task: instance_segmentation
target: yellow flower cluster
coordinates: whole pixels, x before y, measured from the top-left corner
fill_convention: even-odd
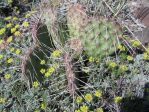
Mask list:
[[[139,47],[141,44],[142,43],[138,40],[132,40],[132,46],[135,47]]]
[[[118,66],[117,65],[115,62],[110,62],[109,65],[110,68],[114,68]]]
[[[81,112],[88,112],[89,111],[89,107],[85,105],[84,105],[80,107]]]
[[[4,78],[7,80],[11,78],[11,75],[9,74],[5,74]]]
[[[121,44],[116,47],[121,51],[126,51],[126,48],[122,45]]]
[[[21,36],[21,32],[19,31],[17,31],[13,34],[18,37]]]
[[[47,78],[51,76],[55,71],[55,68],[54,67],[50,67],[46,73],[45,72],[45,77],[47,77]]]
[[[7,64],[8,62],[9,64],[13,62],[14,61],[13,58],[10,58],[7,60]]]
[[[62,52],[59,50],[55,50],[54,52],[53,50],[52,56],[55,58],[57,58],[61,56]]]
[[[145,60],[149,60],[149,53],[145,52],[143,55],[143,59]]]
[[[41,60],[40,63],[42,65],[44,65],[46,63],[45,60]]]
[[[81,112],[81,110],[77,109],[79,110],[75,110],[75,112]]]
[[[1,28],[0,31],[0,35],[1,35],[5,34],[6,30],[6,28]]]
[[[11,47],[10,50],[12,52],[16,49],[13,47]]]
[[[76,99],[76,103],[80,104],[81,102],[82,104],[83,98],[79,96],[78,96]]]
[[[41,109],[46,110],[47,106],[46,103],[42,102],[44,103],[41,103]]]
[[[127,60],[129,61],[133,61],[133,57],[131,56],[127,56]]]
[[[89,62],[91,62],[91,63],[95,61],[95,58],[91,57],[89,57]]]
[[[21,26],[18,24],[16,24],[15,27],[17,29]]]
[[[44,74],[46,71],[46,70],[42,68],[40,71],[40,73]]]
[[[16,49],[15,53],[18,55],[22,52],[21,51],[20,49]]]
[[[7,16],[9,17],[4,18],[5,21],[11,20],[11,16]]]
[[[38,81],[34,81],[36,82],[33,82],[33,86],[34,88],[38,88],[39,86],[39,85]]]
[[[11,28],[11,33],[13,33],[18,29],[15,28]]]
[[[102,96],[102,91],[100,90],[96,90],[98,91],[95,91],[94,95],[99,98],[103,97]]]
[[[0,98],[0,104],[5,104],[6,103],[6,99],[4,98]]]
[[[121,103],[121,102],[123,98],[119,96],[118,96],[114,98],[114,101],[116,104]]]
[[[29,22],[23,22],[23,24],[21,24],[25,27],[29,27]]]
[[[19,19],[17,17],[12,17],[14,18],[11,20],[16,21]]]
[[[12,27],[12,23],[10,23],[6,25],[7,28],[11,28]]]
[[[7,44],[8,43],[12,42],[13,38],[11,35],[7,40]]]
[[[92,94],[86,94],[85,97],[84,97],[87,102],[91,102],[93,99]]]
[[[104,108],[98,108],[97,107],[96,112],[104,112],[103,109]]]

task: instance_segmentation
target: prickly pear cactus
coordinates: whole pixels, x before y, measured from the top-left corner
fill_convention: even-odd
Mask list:
[[[115,47],[117,43],[118,32],[115,26],[112,22],[109,22],[105,20],[98,20],[100,21],[93,20],[92,22],[87,25],[84,32],[82,32],[81,37],[82,35],[81,40],[83,44],[84,48],[84,49],[89,56],[97,57],[101,58],[107,55],[109,55],[115,51]]]
[[[68,10],[67,20],[68,24],[68,27],[70,32],[70,36],[72,40],[75,39],[80,39],[80,40],[87,55],[92,56],[96,58],[101,58],[114,52],[115,51],[115,47],[117,43],[117,39],[120,35],[120,30],[118,29],[116,24],[107,20],[103,18],[97,19],[89,17],[87,15],[85,11],[81,5],[77,4],[78,5],[72,6],[71,5],[70,10]]]

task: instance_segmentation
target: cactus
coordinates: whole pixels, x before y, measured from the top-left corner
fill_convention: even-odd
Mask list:
[[[119,37],[121,32],[120,31],[115,23],[109,21],[104,18],[99,18],[101,19],[88,17],[85,11],[81,5],[77,4],[78,5],[73,6],[72,5],[68,11],[67,19],[68,21],[68,26],[70,33],[70,38],[73,39],[79,39],[83,45],[83,47],[87,55],[90,56],[97,58],[102,58],[109,55],[115,51],[115,47],[117,43],[117,37]],[[76,46],[77,48],[77,45]]]

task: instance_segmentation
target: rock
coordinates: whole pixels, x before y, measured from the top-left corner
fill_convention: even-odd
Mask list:
[[[134,32],[134,34],[139,41],[144,45],[147,45],[149,42],[149,28],[147,27],[145,28],[141,31]]]

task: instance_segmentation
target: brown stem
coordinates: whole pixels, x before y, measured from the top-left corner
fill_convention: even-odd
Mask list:
[[[76,88],[75,79],[75,75],[72,69],[73,68],[72,64],[72,60],[69,54],[67,52],[64,56],[64,60],[66,73],[68,84],[68,90],[71,95],[74,96]]]

